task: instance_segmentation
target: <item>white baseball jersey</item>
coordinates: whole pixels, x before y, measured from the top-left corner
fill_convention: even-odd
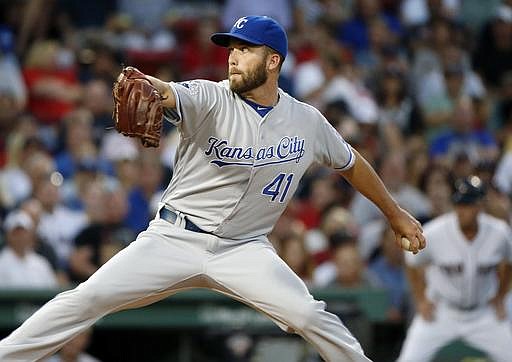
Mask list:
[[[279,103],[263,118],[239,96],[230,90],[227,80],[217,83],[204,80],[194,80],[187,83],[170,83],[177,100],[176,115],[166,109],[166,117],[180,129],[181,141],[176,155],[174,176],[162,199],[167,204],[187,215],[189,219],[203,229],[225,238],[245,239],[269,233],[296,189],[300,179],[308,167],[315,161],[339,170],[350,168],[355,160],[350,147],[340,135],[314,107],[298,101],[279,89]]]
[[[432,220],[424,226],[424,232],[428,245],[422,252],[416,255],[406,254],[406,263],[412,266],[429,265],[426,270],[427,296],[432,301],[443,301],[453,306],[464,308],[475,306],[483,306],[497,294],[498,280],[496,273],[496,266],[503,261],[512,261],[512,231],[506,223],[485,213],[479,213],[478,218],[478,233],[473,241],[468,242],[460,229],[455,211]]]
[[[435,219],[424,225],[424,234],[429,245],[417,255],[406,254],[406,263],[412,266],[428,265],[426,270],[427,296],[435,305],[433,320],[425,320],[419,313],[415,316],[409,328],[397,362],[429,362],[443,346],[455,340],[460,340],[484,352],[492,360],[498,362],[510,362],[510,346],[512,342],[512,335],[509,323],[506,319],[498,319],[494,308],[489,302],[497,293],[498,286],[497,265],[503,261],[511,261],[511,231],[508,225],[502,221],[484,213],[478,214],[478,232],[473,241],[467,240],[460,229],[456,213],[452,212]]]

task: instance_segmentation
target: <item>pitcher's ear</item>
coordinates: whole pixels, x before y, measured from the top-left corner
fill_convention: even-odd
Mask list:
[[[277,53],[271,53],[269,59],[269,70],[280,70],[281,58],[281,56]]]

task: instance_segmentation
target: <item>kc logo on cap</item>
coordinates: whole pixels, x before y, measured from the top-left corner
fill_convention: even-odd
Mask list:
[[[246,17],[241,17],[243,18],[238,19],[234,25],[234,27],[238,28],[239,29],[243,28],[245,24],[248,20],[247,21]]]
[[[230,40],[235,39],[241,40],[254,45],[265,45],[273,49],[277,52],[284,58],[286,57],[288,44],[287,37],[285,31],[279,23],[270,17],[264,16],[245,16],[237,20],[228,33],[216,33],[211,36],[211,40],[217,45],[225,47],[229,46]]]

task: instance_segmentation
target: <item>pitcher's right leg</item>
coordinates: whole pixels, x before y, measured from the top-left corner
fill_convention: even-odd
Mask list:
[[[286,331],[294,331],[314,346],[326,362],[372,362],[365,355],[359,343],[344,325],[337,316],[325,310],[325,302],[315,300],[302,280],[297,276],[275,252],[268,241],[250,241],[225,253],[220,253],[211,259],[207,265],[207,274],[218,286],[218,290],[251,306],[257,310],[266,314],[280,327]]]
[[[208,238],[205,234],[193,233],[173,226],[157,219],[146,231],[140,234],[136,241],[117,254],[85,282],[72,290],[61,293],[42,307],[9,336],[0,342],[0,362],[22,362],[37,361],[52,354],[73,337],[89,327],[102,317],[112,312],[157,301],[174,292],[183,286],[184,282],[202,273],[202,267],[205,261],[205,252],[198,247],[201,243],[190,242],[191,237]]]

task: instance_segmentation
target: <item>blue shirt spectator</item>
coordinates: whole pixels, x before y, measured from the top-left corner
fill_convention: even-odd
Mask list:
[[[402,28],[399,19],[389,14],[384,13],[381,9],[379,1],[375,0],[359,0],[357,3],[357,15],[352,19],[341,25],[338,30],[338,40],[350,47],[355,51],[360,51],[369,48],[369,31],[371,23],[379,19],[385,22],[389,30],[398,36],[402,33]]]
[[[475,164],[481,156],[481,148],[496,148],[497,146],[493,136],[487,130],[474,130],[467,133],[460,133],[455,130],[450,129],[442,133],[432,141],[429,152],[432,159],[445,156],[455,156],[464,152],[470,159]]]
[[[394,233],[390,227],[386,227],[382,232],[380,243],[379,252],[368,265],[368,269],[376,278],[380,286],[388,291],[389,301],[389,308],[387,313],[388,319],[396,321],[401,320],[407,316],[409,303],[408,294],[408,285],[404,267],[404,256],[402,251],[395,247],[395,237]]]
[[[473,166],[483,161],[495,161],[498,155],[498,146],[493,136],[487,131],[483,129],[478,129],[474,124],[476,115],[472,99],[463,95],[457,99],[449,127],[433,138],[429,147],[429,155],[435,161],[444,163],[448,165],[453,165],[454,161],[461,155],[466,156]]]
[[[403,310],[404,307],[408,289],[406,276],[402,265],[394,265],[387,260],[384,256],[380,255],[369,265],[369,269],[377,278],[382,285],[389,293],[389,298],[390,306],[399,311]]]
[[[124,220],[124,224],[137,234],[145,230],[148,226],[149,222],[154,216],[150,211],[150,201],[145,197],[144,192],[141,187],[136,187],[129,192],[128,196],[129,210]]]

